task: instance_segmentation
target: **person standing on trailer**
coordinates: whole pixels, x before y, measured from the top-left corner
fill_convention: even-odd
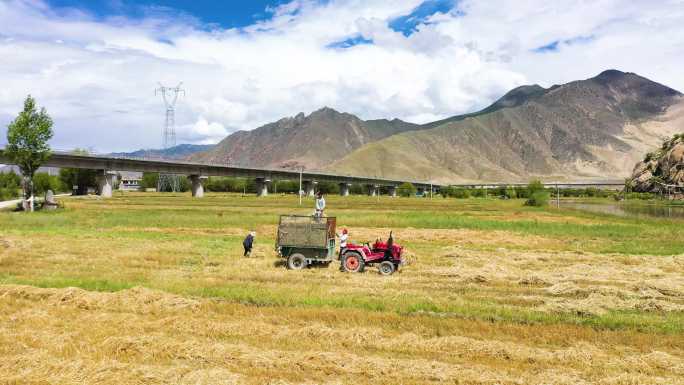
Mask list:
[[[319,191],[317,195],[316,201],[315,204],[315,215],[318,219],[319,218],[323,217],[326,204],[325,200],[321,191]]]

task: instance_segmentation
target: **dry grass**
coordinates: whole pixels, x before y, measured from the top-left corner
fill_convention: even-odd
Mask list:
[[[273,383],[507,383],[580,383],[649,384],[678,383],[684,374],[680,336],[666,336],[651,342],[617,332],[601,333],[576,327],[499,325],[480,322],[417,316],[407,318],[390,314],[368,314],[353,310],[322,310],[315,312],[293,308],[257,308],[208,300],[193,300],[139,288],[116,293],[94,293],[76,289],[45,289],[8,285],[0,288],[0,297],[4,312],[0,319],[3,359],[0,363],[0,373],[5,380],[45,379],[53,383],[93,382],[104,383]]]
[[[110,200],[68,200],[66,212],[28,215],[0,213],[0,359],[0,383],[281,384],[583,384],[684,384],[684,255],[597,252],[621,239],[598,234],[585,237],[575,228],[570,236],[513,230],[466,228],[397,227],[376,216],[377,207],[372,199],[343,200],[331,197],[329,205],[340,207],[340,222],[351,230],[352,240],[363,241],[386,236],[390,229],[415,258],[415,262],[393,277],[381,277],[372,270],[360,275],[342,274],[334,267],[293,272],[279,266],[272,250],[275,214],[298,210],[291,201],[215,196],[206,200],[133,194]],[[397,199],[392,209],[409,217],[422,208],[441,211],[425,221],[429,225],[435,216],[495,217],[512,223],[545,217],[551,223],[577,226],[586,216],[580,213],[532,210],[522,213],[509,203],[469,201],[452,203]],[[240,240],[248,229],[257,229],[257,246],[253,258],[241,258]],[[645,221],[640,229],[659,239],[675,239],[666,224]],[[590,216],[587,222],[611,225],[633,225],[627,220],[605,216]],[[377,226],[355,226],[364,215]]]

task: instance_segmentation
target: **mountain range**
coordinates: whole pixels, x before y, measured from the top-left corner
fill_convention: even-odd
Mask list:
[[[608,69],[595,77],[546,88],[536,85],[521,86],[512,90],[483,110],[424,124],[415,124],[397,120],[362,120],[356,116],[326,107],[307,115],[300,113],[249,131],[239,131],[230,135],[209,150],[190,154],[190,160],[260,167],[317,169],[332,172],[392,178],[407,178],[449,183],[477,181],[526,181],[532,178],[563,180],[614,179],[627,177],[634,166],[647,153],[660,146],[664,139],[684,131],[684,97],[680,92],[635,74]]]
[[[121,152],[108,154],[113,156],[143,158],[179,159],[184,159],[195,153],[207,151],[211,150],[215,146],[213,145],[180,144],[175,146],[164,149],[142,149],[130,152]]]

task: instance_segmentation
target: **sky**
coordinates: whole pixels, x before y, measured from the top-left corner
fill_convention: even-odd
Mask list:
[[[552,85],[592,77],[609,68],[636,73],[684,92],[684,0],[555,0],[289,0],[209,1],[51,0],[0,0],[0,145],[6,143],[6,127],[21,109],[24,98],[31,93],[53,118],[55,135],[51,143],[54,149],[86,148],[97,153],[161,147],[165,109],[161,96],[154,93],[160,85],[175,86],[181,82],[185,92],[177,99],[176,116],[177,143],[213,144],[235,131],[252,129],[281,118],[311,112],[326,106],[367,119],[394,118],[423,123],[484,108],[514,87],[526,84]]]

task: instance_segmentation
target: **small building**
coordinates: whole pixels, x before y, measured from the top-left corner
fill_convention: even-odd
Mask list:
[[[136,191],[140,190],[141,186],[142,178],[142,173],[136,172],[118,172],[119,182],[119,190],[124,191]]]

